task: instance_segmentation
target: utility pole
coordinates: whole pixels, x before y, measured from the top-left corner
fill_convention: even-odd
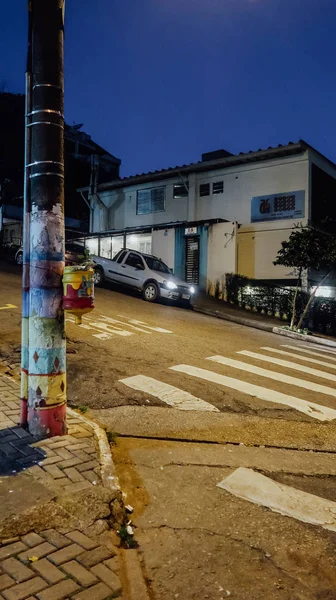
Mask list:
[[[29,36],[26,87],[27,98],[25,171],[23,300],[22,323],[21,422],[34,435],[43,437],[66,434],[66,355],[64,317],[62,306],[62,278],[64,267],[64,85],[63,68],[64,0],[29,0]]]

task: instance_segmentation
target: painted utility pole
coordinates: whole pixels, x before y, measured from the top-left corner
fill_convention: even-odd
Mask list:
[[[21,423],[34,435],[56,436],[66,433],[66,356],[64,318],[62,306],[62,277],[64,266],[64,115],[63,46],[64,0],[31,0],[29,4],[29,43],[27,73],[25,180],[24,246],[22,344]]]

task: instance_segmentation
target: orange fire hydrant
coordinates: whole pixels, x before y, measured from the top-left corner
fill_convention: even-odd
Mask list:
[[[92,311],[94,307],[94,298],[93,269],[83,265],[65,266],[63,277],[63,310],[74,315],[76,320],[76,324],[80,325],[82,322],[82,316],[87,313]]]

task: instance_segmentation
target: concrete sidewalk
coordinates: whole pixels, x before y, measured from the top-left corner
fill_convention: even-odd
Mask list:
[[[18,426],[19,416],[19,385],[8,377],[0,375],[0,596],[6,600],[20,600],[37,598],[41,600],[59,600],[70,597],[79,600],[101,600],[118,597],[123,592],[120,576],[119,537],[111,528],[122,518],[121,493],[110,475],[111,485],[108,489],[102,482],[101,475],[102,462],[94,430],[78,416],[68,415],[69,435],[41,440],[34,439],[27,431]]]

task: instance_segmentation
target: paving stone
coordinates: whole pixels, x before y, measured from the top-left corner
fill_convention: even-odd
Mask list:
[[[79,472],[81,472],[91,470],[99,466],[99,464],[97,460],[90,460],[90,461],[80,464],[76,467]]]
[[[21,540],[19,536],[15,536],[15,537],[6,538],[1,540],[1,546],[3,546],[14,543]]]
[[[8,545],[5,546],[0,548],[0,560],[17,554],[23,551],[27,548],[22,542],[15,542],[15,543]]]
[[[83,549],[77,544],[73,544],[60,550],[52,554],[48,557],[54,564],[59,565],[72,559],[83,553]]]
[[[80,593],[75,595],[74,598],[76,600],[103,600],[111,596],[111,590],[103,583],[99,583],[95,585]]]
[[[45,471],[46,471],[55,479],[61,478],[65,477],[64,473],[55,465],[48,465],[46,466],[42,465]]]
[[[106,561],[104,561],[104,565],[105,565],[111,570],[114,572],[119,572],[120,568],[118,557],[117,556],[115,557]]]
[[[56,442],[51,445],[51,449],[55,450],[61,448],[69,446],[69,442],[70,443],[67,439],[62,438],[62,440]]]
[[[60,581],[66,577],[64,573],[50,562],[47,558],[44,558],[35,562],[31,565],[34,570],[38,572],[41,576],[49,582],[49,583],[54,584]]]
[[[64,474],[74,483],[78,483],[79,482],[84,481],[84,479],[82,475],[73,467],[69,468],[64,470]]]
[[[45,542],[41,544],[22,553],[18,555],[18,558],[22,561],[29,561],[29,558],[33,556],[38,558],[42,558],[55,550],[54,546],[48,542]]]
[[[81,588],[72,580],[68,579],[57,584],[37,594],[38,600],[61,600],[67,597],[75,592]]]
[[[67,450],[64,448],[59,448],[55,450],[55,454],[57,454],[61,459],[66,460],[72,459],[73,457],[72,453]]]
[[[15,584],[15,581],[9,575],[5,574],[4,575],[0,575],[0,592],[6,589]]]
[[[44,542],[44,539],[39,535],[34,532],[32,532],[22,537],[22,542],[26,544],[27,546],[31,547],[35,546]]]
[[[92,483],[94,482],[97,483],[97,478],[99,482],[99,477],[97,477],[97,473],[93,472],[95,471],[90,470],[82,473],[83,477]]]
[[[55,455],[56,456],[51,456],[46,458],[41,461],[41,459],[40,457],[39,462],[41,462],[42,466],[43,467],[44,467],[48,465],[52,465],[56,463],[59,463],[59,457]]]
[[[84,567],[74,560],[69,562],[62,565],[62,569],[75,578],[78,583],[84,587],[88,586],[97,581],[97,579],[95,575],[89,571]]]
[[[28,568],[15,558],[11,557],[1,562],[1,568],[16,581],[20,583],[29,579],[35,574]]]
[[[82,443],[68,445],[67,448],[69,451],[73,452],[79,450],[84,450],[85,448],[89,448],[89,444],[86,442],[80,442]]]
[[[105,546],[100,546],[93,550],[87,551],[80,555],[77,560],[82,564],[87,567],[91,567],[97,564],[115,556],[115,552],[111,550]]]
[[[63,535],[54,529],[48,529],[50,530],[45,530],[41,532],[41,535],[49,542],[58,548],[62,548],[71,544],[71,541]]]
[[[40,591],[47,587],[48,584],[40,577],[36,577],[34,578],[10,588],[2,592],[3,596],[8,600],[21,600],[25,598],[30,595]]]
[[[99,545],[97,543],[79,531],[78,530],[74,530],[65,535],[74,542],[79,544],[80,545],[86,550],[90,550],[95,548]]]
[[[114,573],[106,566],[100,563],[92,567],[91,571],[99,578],[108,586],[109,586],[114,594],[120,593],[121,589],[121,583],[119,577]]]
[[[63,469],[71,467],[78,465],[80,465],[82,461],[78,457],[74,457],[71,459],[62,461],[58,463],[58,467],[61,469]]]
[[[68,494],[72,494],[83,490],[91,487],[92,484],[89,481],[85,480],[82,482],[74,483],[64,487],[64,492]]]

